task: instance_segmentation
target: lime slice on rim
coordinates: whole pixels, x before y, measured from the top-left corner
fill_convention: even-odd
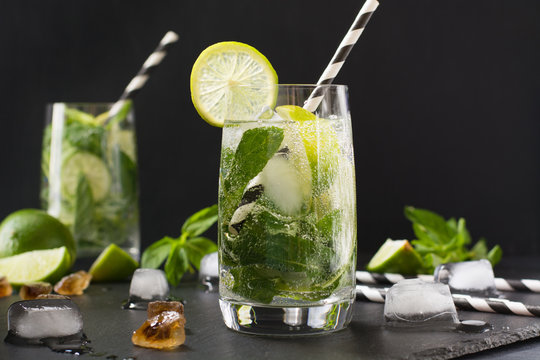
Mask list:
[[[44,281],[53,283],[60,279],[69,269],[71,265],[71,255],[66,247],[60,247],[55,249],[30,251],[17,255],[0,259],[0,274],[7,277],[8,281],[15,286],[19,286],[23,284],[31,282]]]
[[[395,273],[411,275],[417,274],[422,268],[422,260],[420,256],[407,240],[395,240],[387,239],[386,241],[379,249],[367,265],[367,270],[372,272],[387,273]]]
[[[139,266],[138,262],[131,257],[130,255],[115,244],[111,244],[105,248],[92,265],[89,272],[92,276],[92,281],[99,282],[120,281],[133,274],[133,273]]]
[[[221,42],[210,46],[201,53],[195,62],[192,70],[190,84],[192,101],[200,116],[211,125],[218,127],[223,127],[224,119],[251,120],[266,106],[272,107],[275,103],[277,95],[277,74],[265,56],[251,46],[238,42]]]
[[[81,174],[87,178],[95,201],[99,201],[105,197],[109,190],[111,182],[111,178],[105,163],[99,157],[87,152],[76,152],[66,159],[62,166],[62,192],[65,196],[70,198],[74,197],[77,190],[78,179]]]

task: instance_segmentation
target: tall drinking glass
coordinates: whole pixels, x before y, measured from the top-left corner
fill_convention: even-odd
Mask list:
[[[42,188],[41,193],[42,207],[50,214],[56,217],[71,229],[76,240],[78,257],[92,257],[97,255],[107,246],[113,243],[125,250],[137,260],[139,256],[139,226],[137,169],[134,115],[129,101],[117,115],[109,119],[108,113],[113,103],[55,103],[48,106],[42,153]]]
[[[254,117],[224,119],[219,184],[219,229],[220,305],[225,324],[230,328],[244,333],[278,335],[312,334],[330,332],[342,329],[350,322],[354,300],[356,256],[356,210],[355,177],[351,126],[346,85],[324,85],[324,97],[315,114],[305,111],[302,107],[314,89],[315,85],[277,85],[277,101],[273,106],[260,109]],[[261,93],[246,88],[235,93]],[[237,108],[244,104],[229,104]]]

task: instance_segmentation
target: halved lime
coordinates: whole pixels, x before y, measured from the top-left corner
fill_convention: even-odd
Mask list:
[[[251,46],[238,42],[221,42],[210,46],[201,53],[195,62],[192,71],[190,84],[192,101],[200,116],[212,126],[223,127],[224,119],[239,120],[251,120],[267,106],[271,107],[275,104],[277,93],[276,85],[278,81],[277,74],[265,56]]]
[[[64,246],[55,249],[30,251],[17,255],[0,259],[0,274],[7,277],[8,281],[15,286],[19,286],[23,284],[31,282],[44,281],[53,283],[59,280],[62,276],[66,274],[71,265],[71,256],[67,248]]]
[[[106,196],[109,190],[111,182],[111,178],[106,165],[100,158],[88,152],[79,151],[66,158],[62,166],[62,192],[65,196],[70,198],[74,197],[77,190],[78,179],[81,174],[85,176],[89,183],[95,201],[100,201]]]
[[[91,266],[89,272],[92,276],[92,281],[97,282],[109,282],[120,281],[133,274],[134,271],[139,267],[139,263],[130,256],[130,255],[115,244],[111,244],[105,248]]]
[[[386,241],[379,249],[370,261],[366,267],[368,271],[382,273],[396,273],[410,275],[417,274],[422,268],[422,260],[420,256],[407,240],[395,240],[387,239]]]

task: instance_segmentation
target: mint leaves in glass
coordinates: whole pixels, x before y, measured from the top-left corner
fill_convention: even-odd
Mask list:
[[[42,206],[52,215],[58,218],[71,229],[77,243],[77,253],[79,257],[97,256],[108,244],[115,243],[135,258],[139,259],[139,224],[137,166],[134,116],[131,102],[127,102],[121,110],[112,118],[108,118],[108,112],[113,103],[54,103],[47,108],[47,122],[44,134],[42,157],[42,187],[41,194]]]
[[[278,95],[276,106],[261,109],[257,117],[250,119],[225,119],[222,142],[219,191],[220,304],[226,325],[241,332],[265,334],[296,334],[317,333],[341,329],[350,321],[351,307],[354,300],[354,272],[356,265],[356,204],[352,134],[345,86],[335,85],[326,86],[324,99],[315,114],[301,108],[315,86],[279,85],[276,89]]]

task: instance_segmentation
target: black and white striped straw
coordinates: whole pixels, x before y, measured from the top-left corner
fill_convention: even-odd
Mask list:
[[[367,0],[359,12],[351,27],[343,39],[330,62],[325,69],[318,81],[317,86],[305,103],[303,107],[310,112],[314,112],[321,102],[325,92],[325,87],[320,85],[326,85],[331,84],[343,65],[352,48],[359,38],[376,8],[377,8],[379,4],[377,0]]]
[[[375,273],[364,271],[356,271],[356,279],[360,282],[366,284],[394,284],[403,279],[415,278],[419,278],[426,281],[433,281],[433,275],[427,275],[405,276],[404,275],[391,273]],[[540,280],[530,279],[515,279],[495,278],[495,286],[498,291],[514,291],[533,292],[540,293]]]
[[[120,111],[127,99],[132,99],[137,92],[143,87],[149,78],[149,74],[160,64],[167,53],[167,51],[174,43],[178,41],[178,35],[172,31],[168,31],[162,39],[157,47],[146,60],[134,78],[129,82],[119,100],[114,104],[109,112],[109,120]]]
[[[540,317],[540,306],[536,305],[525,304],[521,302],[506,300],[508,299],[474,297],[462,294],[452,294],[453,301],[456,307],[461,310],[484,312],[536,317]],[[356,299],[361,300],[375,302],[384,303],[388,288],[376,288],[363,285],[356,285]]]

